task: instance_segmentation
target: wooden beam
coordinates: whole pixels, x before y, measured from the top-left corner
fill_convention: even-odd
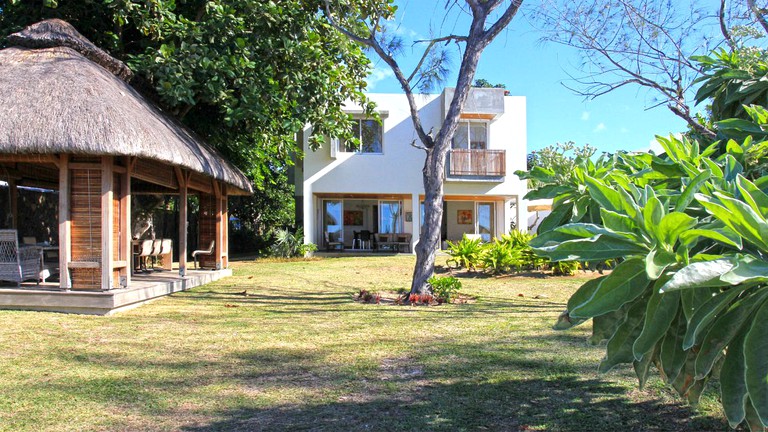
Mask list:
[[[228,213],[228,197],[227,193],[228,189],[226,184],[222,182],[222,194],[220,199],[221,201],[223,221],[222,244],[223,268],[228,268],[229,261],[228,258],[228,222],[229,218]]]
[[[16,180],[8,180],[9,189],[9,193],[11,213],[12,218],[11,223],[11,227],[14,229],[18,229],[18,191],[17,187]]]
[[[125,282],[126,287],[131,286],[131,276],[133,265],[133,252],[132,235],[131,212],[131,174],[126,168],[121,175],[121,183],[122,188],[120,198],[120,226],[121,230],[120,235],[120,252],[119,260],[126,261],[131,264],[120,270],[120,273]]]
[[[70,162],[69,164],[69,168],[72,169],[95,170],[99,170],[103,167],[101,163],[81,162]]]
[[[187,240],[188,231],[187,227],[188,215],[188,191],[187,187],[189,176],[186,172],[179,167],[175,167],[175,170],[179,185],[179,243],[178,247],[179,255],[179,273],[182,277],[186,275],[187,267],[187,259],[188,249]]]
[[[15,162],[38,163],[51,163],[58,164],[58,158],[54,155],[28,155],[6,154],[0,154],[0,163],[5,162]]]
[[[111,156],[103,156],[101,164],[101,267],[101,290],[108,290],[114,288],[113,273],[113,264],[114,258],[112,253],[113,249],[113,213],[114,209],[113,202],[113,160]]]
[[[68,264],[71,260],[70,199],[70,175],[68,163],[69,155],[63,153],[60,158],[59,175],[59,214],[58,218],[59,228],[59,260],[60,282],[60,288],[68,291],[71,287],[69,268]]]
[[[215,209],[216,213],[215,218],[215,256],[216,262],[215,266],[217,270],[223,268],[224,263],[223,260],[223,249],[224,245],[223,240],[223,234],[224,230],[223,226],[225,222],[223,220],[224,216],[221,189],[217,181],[214,180],[215,204]]]

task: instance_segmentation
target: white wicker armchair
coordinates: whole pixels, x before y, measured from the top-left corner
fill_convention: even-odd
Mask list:
[[[0,280],[15,282],[19,285],[22,281],[33,280],[39,284],[40,270],[40,253],[38,249],[34,248],[19,248],[18,238],[18,234],[16,230],[11,229],[9,230],[0,230]]]

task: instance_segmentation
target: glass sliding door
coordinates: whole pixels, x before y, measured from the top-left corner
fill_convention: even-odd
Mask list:
[[[399,233],[403,232],[402,215],[402,205],[401,201],[379,201],[379,233],[385,234],[388,233]]]
[[[324,241],[333,242],[343,242],[343,200],[323,200],[323,220],[322,224],[323,230],[323,237]],[[325,237],[327,233],[327,238]]]
[[[494,236],[494,203],[485,203],[479,202],[477,205],[477,234],[479,234],[484,242],[489,242]]]

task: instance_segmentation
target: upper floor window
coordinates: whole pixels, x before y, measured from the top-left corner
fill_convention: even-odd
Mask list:
[[[360,140],[360,147],[356,148],[351,142],[344,142],[344,152],[372,153],[382,153],[382,130],[381,126],[376,120],[360,119],[353,119],[353,127],[352,125],[353,134]]]
[[[470,121],[460,121],[453,138],[452,145],[452,149],[488,149],[488,125],[486,122]]]

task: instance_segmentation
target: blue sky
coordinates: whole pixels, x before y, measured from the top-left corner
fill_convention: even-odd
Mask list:
[[[652,92],[636,87],[627,87],[588,102],[562,85],[577,70],[572,66],[580,60],[578,51],[572,48],[538,42],[541,36],[530,24],[525,16],[518,14],[507,29],[488,47],[481,58],[476,78],[484,78],[493,83],[504,83],[512,95],[521,95],[527,97],[527,114],[528,152],[559,142],[572,141],[579,145],[587,143],[602,151],[612,152],[618,150],[647,150],[656,136],[685,131],[685,123],[663,106],[651,109],[646,109],[654,104]],[[399,0],[398,20],[399,26],[395,31],[407,39],[427,38],[430,34],[430,27],[440,34],[465,32],[465,27],[453,17],[451,22],[443,19],[445,1]],[[379,61],[369,80],[369,91],[381,93],[398,93],[403,92],[396,80],[392,77],[387,65]],[[421,50],[412,51],[408,42],[404,59],[400,56],[401,64],[413,65]],[[457,79],[454,75],[448,78],[446,85],[454,85]],[[458,69],[458,55],[453,55],[453,69]],[[524,8],[535,3],[524,3]],[[406,74],[410,73],[410,68],[406,67]]]

